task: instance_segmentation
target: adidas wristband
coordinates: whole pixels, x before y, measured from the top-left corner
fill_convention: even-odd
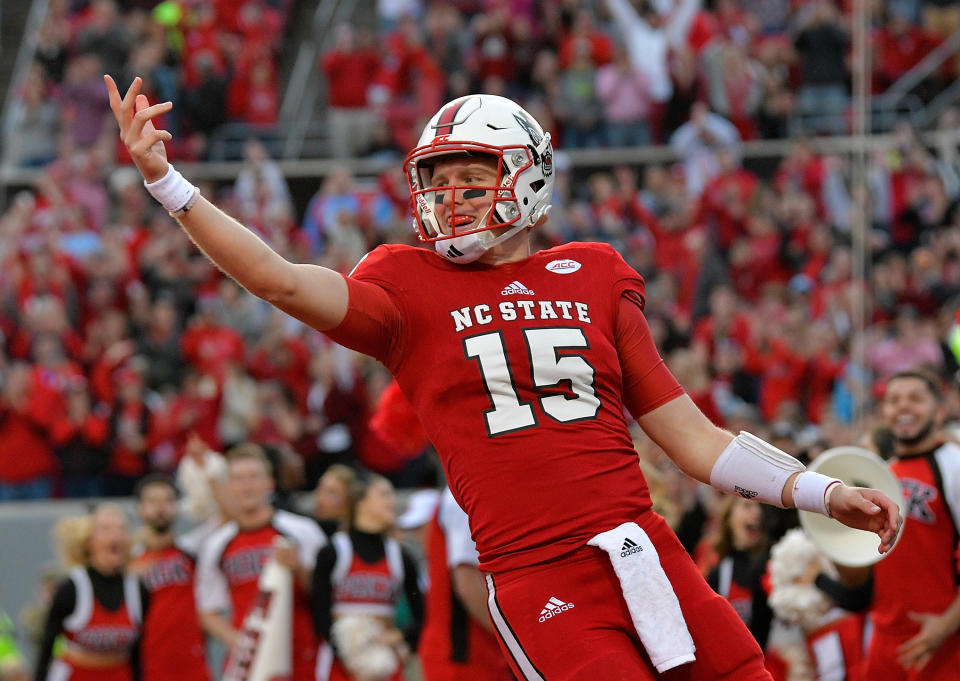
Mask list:
[[[737,494],[748,499],[753,499],[783,508],[782,493],[788,479],[795,473],[804,471],[805,467],[795,458],[761,439],[745,431],[741,431],[729,444],[715,462],[710,475],[710,484],[720,491]]]
[[[176,170],[172,164],[168,164],[168,170],[164,177],[150,184],[144,180],[144,185],[148,192],[170,213],[183,214],[192,200],[196,201],[195,196],[199,190],[187,180]]]
[[[828,493],[832,493],[834,486],[842,481],[836,478],[832,478],[815,472],[805,471],[798,476],[794,482],[793,497],[795,506],[798,510],[809,511],[819,513],[828,517],[832,517],[829,512],[827,504]]]

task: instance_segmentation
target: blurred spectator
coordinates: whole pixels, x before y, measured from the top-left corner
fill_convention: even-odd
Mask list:
[[[374,48],[372,36],[365,32],[356,33],[350,24],[340,24],[336,29],[336,39],[333,46],[320,60],[320,68],[327,80],[327,89],[329,132],[332,156],[338,158],[362,155],[367,149],[373,134],[373,127],[384,124],[377,117],[367,98],[368,92],[375,80],[380,67],[380,56]]]
[[[619,44],[614,47],[612,62],[600,67],[596,73],[596,94],[602,105],[607,145],[616,147],[643,146],[651,143],[651,134],[647,123],[651,109],[650,83],[646,75],[632,65],[624,48]]]
[[[43,166],[55,159],[58,153],[57,142],[59,135],[59,110],[55,101],[51,95],[51,88],[44,70],[38,62],[34,62],[29,69],[21,95],[13,100],[9,116],[8,129],[4,132],[7,141],[6,158],[8,162],[18,166],[31,167]]]
[[[819,132],[841,134],[848,128],[845,116],[849,100],[848,75],[846,58],[849,36],[835,5],[828,0],[814,0],[799,13],[794,41],[798,56],[801,73],[801,80],[798,98],[799,111],[809,120],[808,127]]]
[[[102,479],[108,462],[107,442],[109,435],[109,407],[102,403],[93,404],[86,382],[81,376],[67,387],[65,413],[51,425],[51,440],[54,445],[63,478],[63,494],[67,497],[98,497],[103,495]]]
[[[225,372],[225,365],[229,362],[243,357],[245,353],[244,340],[238,332],[220,322],[217,317],[217,305],[214,299],[204,298],[199,303],[199,312],[190,321],[181,338],[181,351],[184,359],[200,372],[208,374],[221,381]]]
[[[138,371],[124,367],[115,372],[112,379],[116,386],[116,394],[112,404],[110,423],[110,458],[106,476],[104,492],[109,496],[130,496],[138,479],[150,469],[148,452],[151,423],[151,414],[146,401],[146,395],[142,377]]]
[[[336,463],[329,466],[320,478],[314,491],[314,516],[328,538],[338,531],[346,530],[349,513],[349,499],[350,491],[355,485],[357,476],[355,470],[343,464]]]
[[[47,14],[42,23],[36,37],[35,60],[42,65],[46,76],[54,83],[60,83],[64,77],[71,34],[71,29],[69,17],[69,0],[53,0],[49,5]]]
[[[669,140],[671,146],[683,162],[687,193],[691,196],[698,196],[709,181],[717,176],[719,169],[718,155],[723,151],[727,151],[737,158],[739,157],[741,139],[736,127],[723,117],[710,112],[705,103],[699,102],[693,106],[690,120],[675,131]]]
[[[561,69],[568,69],[577,59],[585,56],[596,69],[608,63],[613,59],[615,47],[609,36],[595,27],[594,22],[594,12],[583,6],[575,12],[569,32],[562,38],[559,48],[559,65]]]
[[[170,298],[162,297],[151,305],[148,325],[139,336],[136,353],[145,359],[146,373],[145,378],[147,386],[152,390],[159,390],[175,388],[180,384],[182,376],[182,359],[180,351],[180,338],[181,328],[177,310]]]
[[[913,67],[932,49],[934,42],[921,27],[913,24],[904,6],[892,2],[886,9],[885,23],[876,33],[874,39],[874,55],[875,91],[883,92]]]
[[[937,337],[932,333],[933,329],[929,323],[921,319],[915,307],[904,304],[899,307],[896,317],[887,334],[872,346],[869,356],[869,366],[874,376],[881,382],[898,372],[909,368],[922,367],[939,373],[943,366],[943,355]]]
[[[552,106],[555,115],[562,126],[563,134],[563,147],[568,148],[590,148],[602,145],[604,137],[602,111],[600,102],[598,98],[596,68],[584,43],[579,45],[568,66],[560,71],[558,84]]]
[[[67,150],[86,150],[108,140],[112,143],[116,135],[113,128],[107,96],[103,83],[103,65],[97,55],[90,53],[79,53],[68,60],[64,80],[57,92],[57,97],[60,104],[63,144]]]
[[[737,129],[742,139],[750,139],[757,136],[756,117],[764,99],[764,73],[762,67],[748,56],[743,47],[731,42],[714,41],[703,51],[702,62],[707,90],[707,98],[712,110],[730,120]]]
[[[307,205],[301,228],[310,244],[312,253],[319,255],[324,253],[329,232],[333,229],[342,214],[357,215],[360,211],[360,200],[354,184],[354,178],[346,167],[337,168],[326,177],[318,190]]]
[[[244,165],[237,177],[234,186],[234,198],[239,204],[239,218],[246,223],[264,224],[264,216],[275,210],[292,210],[292,200],[286,180],[275,161],[270,158],[267,149],[261,141],[255,138],[249,138],[244,145]]]
[[[769,540],[763,522],[764,514],[760,503],[730,495],[724,499],[720,517],[718,533],[714,547],[718,562],[708,573],[707,582],[718,593],[729,601],[763,649],[766,645],[772,619],[772,613],[767,603],[767,597],[762,581],[764,576],[769,548]]]
[[[263,54],[253,58],[251,63],[238,73],[234,74],[230,80],[227,92],[227,105],[230,118],[235,121],[248,124],[255,130],[268,129],[277,123],[280,105],[280,96],[277,80],[276,68],[269,54]]]
[[[131,38],[118,11],[117,2],[113,0],[92,0],[87,9],[83,22],[76,39],[76,48],[79,53],[92,53],[98,57],[104,73],[109,74],[116,80],[123,72],[131,45]]]
[[[31,384],[31,369],[27,364],[15,363],[4,370],[0,396],[0,438],[8,454],[0,457],[0,500],[7,501],[22,499],[49,499],[53,490],[52,482],[56,467],[56,461],[48,440],[47,429],[49,424],[46,400],[49,396],[49,391],[35,389]]]
[[[672,86],[669,70],[668,56],[671,49],[682,49],[692,21],[700,6],[699,0],[680,0],[666,11],[668,4],[643,3],[639,12],[629,0],[605,0],[606,7],[613,17],[623,43],[629,51],[631,61],[636,68],[644,72],[649,77],[651,98],[657,102],[667,101],[672,96]]]
[[[258,394],[257,383],[244,369],[241,363],[235,361],[227,362],[223,386],[217,427],[220,442],[224,443],[224,448],[229,448],[248,439],[257,423],[261,406],[258,402]]]

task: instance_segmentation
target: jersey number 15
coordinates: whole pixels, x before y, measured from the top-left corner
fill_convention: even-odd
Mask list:
[[[561,394],[544,394],[536,398],[544,414],[558,422],[567,423],[595,418],[601,405],[594,386],[595,370],[582,355],[572,353],[560,355],[558,349],[590,348],[582,329],[565,327],[523,329],[532,375],[532,386],[543,393],[560,388],[566,382],[566,389],[577,396],[572,398]],[[501,331],[495,331],[463,339],[465,355],[477,361],[493,409],[484,412],[488,434],[495,436],[536,426],[538,421],[531,402],[522,402],[519,397]]]

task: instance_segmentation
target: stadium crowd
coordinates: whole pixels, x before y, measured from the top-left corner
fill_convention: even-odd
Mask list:
[[[444,101],[469,92],[500,94],[519,100],[552,134],[556,145],[569,148],[667,143],[699,100],[733,124],[737,138],[779,138],[803,132],[841,133],[848,130],[850,63],[850,3],[732,0],[667,2],[615,0],[545,2],[489,0],[378,2],[378,20],[372,28],[336,26],[317,67],[327,82],[329,152],[339,157],[409,149],[424,119]],[[207,159],[212,134],[227,123],[255,132],[274,132],[280,105],[281,44],[292,27],[292,0],[54,0],[39,31],[34,64],[9,119],[7,160],[22,166],[44,165],[57,157],[103,145],[105,155],[114,149],[101,73],[126,82],[139,73],[151,98],[177,103],[161,123],[174,134],[173,159]],[[952,1],[871,3],[874,93],[882,93],[960,26],[960,8]],[[922,101],[930,99],[956,76],[957,61],[951,60],[911,90]]]

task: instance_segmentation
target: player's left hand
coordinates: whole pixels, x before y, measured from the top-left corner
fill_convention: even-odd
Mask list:
[[[882,492],[871,488],[850,487],[841,483],[830,493],[828,509],[832,517],[847,526],[876,533],[882,539],[878,550],[882,555],[892,549],[902,524],[902,518],[897,504]]]
[[[947,614],[909,612],[910,619],[920,624],[920,631],[897,648],[898,663],[905,669],[920,668],[926,665],[939,647],[953,631]]]

